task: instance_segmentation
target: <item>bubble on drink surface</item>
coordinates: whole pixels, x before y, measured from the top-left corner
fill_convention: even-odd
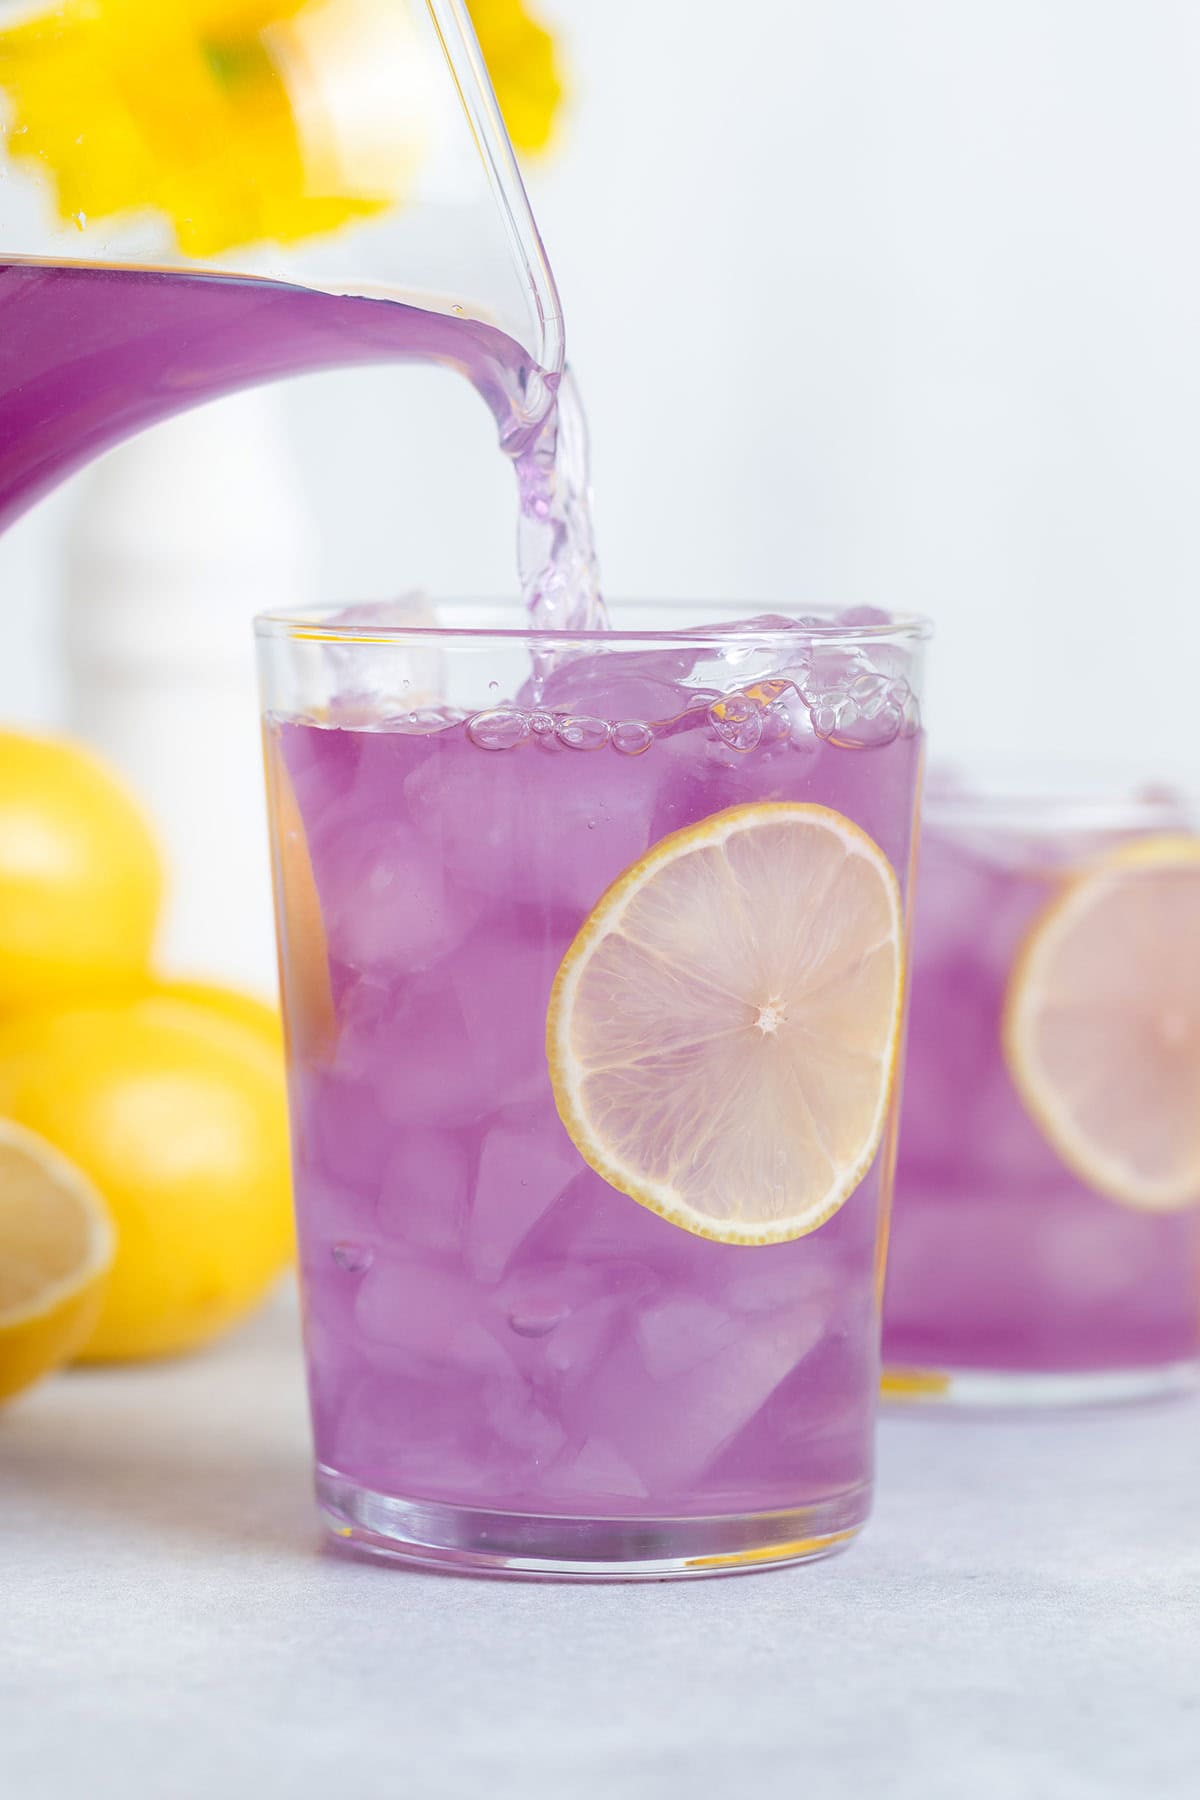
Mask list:
[[[340,1269],[349,1274],[358,1275],[365,1273],[370,1267],[374,1257],[374,1252],[370,1246],[345,1241],[341,1241],[334,1244],[331,1251],[333,1261]]]
[[[761,739],[763,727],[762,713],[754,700],[744,693],[734,693],[710,705],[707,714],[708,721],[723,742],[739,752],[748,753],[757,747]]]
[[[526,713],[510,708],[499,708],[473,715],[467,726],[467,733],[473,743],[482,750],[496,751],[512,749],[526,741],[530,734],[530,722]]]
[[[611,741],[614,748],[622,754],[628,756],[639,756],[649,749],[654,741],[654,733],[647,724],[634,720],[627,720],[614,723],[611,734]]]
[[[570,748],[585,751],[602,749],[608,744],[612,728],[607,720],[597,718],[568,716],[558,719],[556,728],[559,741]]]

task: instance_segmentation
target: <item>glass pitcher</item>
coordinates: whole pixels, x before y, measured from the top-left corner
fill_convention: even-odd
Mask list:
[[[311,370],[393,361],[432,360],[467,374],[492,409],[504,448],[517,460],[531,452],[521,488],[552,481],[553,450],[540,442],[564,371],[564,343],[559,300],[465,0],[190,0],[180,7],[153,0],[0,0],[0,95],[5,183],[0,211],[0,529],[102,449],[170,414],[248,385]]]

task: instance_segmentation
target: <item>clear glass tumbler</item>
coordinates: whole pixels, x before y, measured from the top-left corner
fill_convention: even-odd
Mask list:
[[[898,1400],[1068,1404],[1152,1395],[1195,1382],[1200,1344],[1200,841],[1194,808],[1168,793],[1107,775],[1001,769],[986,781],[932,783],[925,802],[913,960],[913,1000],[884,1321],[885,1389]]]
[[[870,1507],[883,1237],[903,1002],[905,897],[923,748],[917,704],[924,625],[873,614],[585,634],[495,628],[483,610],[459,609],[454,627],[389,626],[386,612],[263,617],[259,631],[307,1352],[320,1504],[334,1534],[379,1553],[478,1571],[607,1576],[702,1573],[820,1556],[854,1536]]]

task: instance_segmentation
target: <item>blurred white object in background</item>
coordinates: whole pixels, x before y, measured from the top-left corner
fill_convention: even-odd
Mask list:
[[[257,611],[311,600],[314,544],[272,395],[259,392],[233,397],[176,418],[109,453],[82,478],[67,537],[62,632],[67,729],[91,743],[124,773],[154,818],[167,859],[170,884],[158,961],[171,972],[234,982],[267,993],[274,992],[274,949],[251,619]]]

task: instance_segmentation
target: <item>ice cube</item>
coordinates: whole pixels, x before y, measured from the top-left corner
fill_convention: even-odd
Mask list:
[[[736,1341],[742,1328],[742,1321],[725,1309],[700,1298],[678,1293],[645,1307],[638,1314],[635,1330],[636,1342],[646,1371],[654,1382],[667,1380],[718,1354]]]
[[[338,1071],[371,1091],[385,1127],[462,1124],[475,1119],[491,1106],[486,1067],[477,1054],[454,992],[451,964],[444,964],[435,972],[390,983],[362,980],[345,993],[340,1003],[341,1035],[338,1056]]]
[[[690,691],[683,683],[697,660],[694,652],[683,651],[626,652],[591,650],[560,660],[535,695],[531,687],[523,697],[526,703],[554,713],[597,717],[610,722],[633,721],[652,723],[673,719],[686,709]]]
[[[769,1396],[821,1339],[827,1321],[809,1310],[792,1309],[755,1318],[743,1317],[722,1343],[711,1321],[686,1363],[683,1350],[671,1355],[664,1335],[655,1342],[653,1367],[670,1366],[674,1372],[656,1379],[636,1338],[618,1345],[602,1362],[587,1392],[587,1411],[597,1433],[608,1439],[636,1470],[655,1499],[679,1498],[718,1453],[721,1447],[757,1413]],[[687,1329],[682,1313],[677,1318],[681,1332]]]
[[[570,1393],[584,1383],[627,1319],[632,1305],[630,1298],[622,1295],[600,1298],[578,1308],[555,1330],[544,1350],[544,1365],[557,1379],[563,1392]]]
[[[436,850],[409,825],[377,815],[344,819],[321,834],[316,867],[329,957],[355,970],[389,977],[422,968],[448,953],[470,931],[479,910],[478,897],[461,892],[448,883]]]
[[[327,703],[334,716],[355,711],[378,717],[411,704],[427,704],[443,693],[445,685],[444,659],[437,640],[386,635],[394,630],[413,631],[437,629],[439,620],[431,597],[416,591],[385,601],[358,603],[342,608],[327,621],[335,629],[381,634],[366,658],[352,642],[348,647],[332,637],[322,648]],[[302,671],[311,686],[312,668],[312,645],[308,642]]]
[[[596,1501],[607,1499],[643,1500],[648,1496],[646,1486],[637,1472],[610,1442],[599,1436],[590,1436],[577,1451],[567,1452],[543,1476],[541,1488],[547,1498],[576,1501],[584,1511]]]
[[[496,1280],[502,1274],[514,1250],[579,1171],[580,1157],[552,1107],[542,1107],[509,1114],[489,1129],[481,1151],[467,1233],[467,1253],[472,1269],[484,1280]]]
[[[294,1116],[297,1122],[298,1162],[332,1187],[375,1201],[389,1152],[390,1131],[370,1084],[331,1071],[296,1070],[295,1075]]]
[[[301,1233],[301,1247],[306,1253],[312,1245],[317,1267],[323,1271],[330,1246],[339,1243],[373,1244],[378,1234],[376,1195],[369,1189],[364,1192],[328,1180],[298,1164],[294,1172],[296,1211]]]
[[[378,1256],[360,1284],[356,1305],[357,1325],[368,1348],[404,1353],[398,1360],[401,1367],[416,1358],[444,1367],[483,1372],[494,1367],[501,1353],[493,1336],[478,1322],[478,1294],[468,1279],[448,1269],[402,1256]],[[397,1358],[373,1358],[391,1367]]]
[[[958,1167],[988,1183],[1047,1186],[1069,1178],[1058,1157],[1018,1097],[1000,1050],[998,1024],[991,1059],[958,1089],[951,1133],[959,1151]]]
[[[831,1315],[839,1287],[844,1280],[841,1258],[831,1250],[824,1255],[811,1240],[804,1241],[802,1252],[796,1243],[756,1249],[754,1256],[745,1259],[744,1269],[722,1286],[722,1300],[738,1312],[763,1313],[785,1308],[807,1309],[823,1320]],[[870,1250],[863,1251],[862,1262],[870,1261]]]
[[[550,930],[535,916],[526,915],[524,930],[516,930],[485,917],[475,934],[458,950],[447,972],[471,1044],[472,1054],[486,1084],[489,1109],[496,1110],[509,1104],[549,1099],[550,1091],[545,1049],[546,1018],[551,988],[570,938],[566,929]]]
[[[343,809],[358,777],[363,741],[360,733],[285,723],[271,726],[267,739],[268,761],[282,760],[304,829],[305,838],[310,847],[323,822]]]
[[[416,1125],[404,1129],[388,1162],[383,1179],[378,1212],[379,1228],[385,1238],[406,1241],[437,1253],[448,1253],[460,1244],[467,1216],[471,1165],[470,1149],[462,1134]]]
[[[560,1421],[543,1410],[528,1387],[518,1379],[507,1379],[493,1376],[484,1383],[484,1409],[489,1425],[503,1444],[519,1453],[517,1465],[520,1481],[526,1481],[529,1475],[528,1462],[541,1467],[558,1454],[566,1443],[566,1434]]]
[[[578,1261],[587,1265],[624,1266],[643,1283],[654,1281],[657,1268],[670,1268],[680,1255],[680,1231],[605,1182],[599,1175],[587,1168],[580,1169],[572,1182],[536,1224],[518,1253],[521,1264],[546,1258]]]
[[[609,884],[649,848],[657,786],[662,774],[655,751],[630,759],[610,749],[579,753],[553,740],[531,740],[512,749],[486,752],[462,737],[442,755],[425,759],[406,779],[405,796],[412,819],[444,863],[449,879],[457,886],[547,912],[564,907],[577,917],[589,911]]]
[[[496,1295],[496,1305],[513,1332],[520,1338],[543,1339],[561,1327],[601,1293],[604,1287],[604,1271],[575,1262],[556,1262],[519,1268],[507,1275]]]
[[[478,1398],[478,1383],[423,1364],[410,1373],[372,1371],[348,1385],[338,1408],[318,1436],[318,1450],[323,1459],[362,1484],[388,1492],[451,1501],[469,1501],[490,1491],[495,1479],[480,1445],[486,1429]]]

